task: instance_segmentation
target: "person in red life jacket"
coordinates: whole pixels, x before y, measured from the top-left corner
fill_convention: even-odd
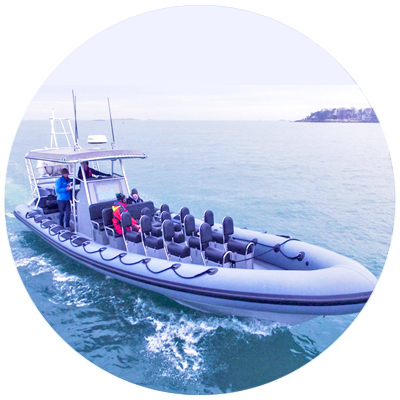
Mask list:
[[[101,172],[89,167],[87,161],[86,161],[82,163],[83,170],[85,173],[86,180],[92,178],[96,176],[106,176],[110,177],[112,175]],[[80,166],[78,173],[78,178],[81,180],[83,180],[82,169]]]
[[[116,233],[122,235],[121,218],[121,214],[128,211],[126,207],[127,203],[127,199],[123,193],[118,193],[116,194],[117,200],[112,207],[113,212],[113,216],[114,218],[112,219]],[[140,227],[136,220],[132,217],[132,227],[128,227],[127,230],[131,230],[135,231],[140,232]]]

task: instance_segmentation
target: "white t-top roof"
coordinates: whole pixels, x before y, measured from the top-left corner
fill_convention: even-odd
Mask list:
[[[105,149],[83,149],[75,150],[74,148],[66,147],[64,148],[55,148],[31,150],[26,154],[25,158],[39,160],[48,161],[58,163],[70,163],[87,161],[108,160],[126,158],[140,158],[142,159],[148,157],[143,153],[135,150]]]

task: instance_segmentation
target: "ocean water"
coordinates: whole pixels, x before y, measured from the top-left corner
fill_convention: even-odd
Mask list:
[[[390,156],[379,124],[328,124],[279,122],[165,121],[115,120],[114,127],[118,147],[136,148],[147,154],[147,160],[134,160],[125,163],[130,187],[137,187],[142,197],[157,204],[166,203],[174,210],[186,205],[194,215],[201,216],[206,208],[213,209],[217,221],[230,214],[237,226],[291,236],[330,249],[359,261],[377,277],[381,274],[389,248],[394,220],[394,182]],[[12,214],[15,205],[30,200],[23,155],[29,150],[50,144],[49,121],[22,121],[11,152],[6,185],[6,220],[11,250],[20,276],[33,301],[49,324],[70,346],[99,367],[129,382],[165,392],[189,394],[212,394],[234,392],[265,384],[286,375],[311,361],[333,343],[358,315],[320,317],[298,326],[290,326],[247,318],[224,317],[196,312],[161,296],[103,276],[69,259],[44,242],[15,219]],[[82,144],[89,134],[105,134],[111,139],[109,121],[81,121],[78,126]]]

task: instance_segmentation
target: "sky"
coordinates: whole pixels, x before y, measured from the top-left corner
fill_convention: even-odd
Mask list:
[[[139,15],[125,20],[99,33],[84,43],[68,56],[49,76],[34,98],[23,119],[48,119],[53,108],[57,117],[73,117],[71,90],[75,91],[80,119],[108,119],[107,98],[111,101],[113,117],[164,120],[294,120],[303,118],[313,112],[323,108],[349,107],[366,108],[369,104],[353,80],[337,61],[319,46],[297,31],[268,17],[246,11],[226,7],[190,6],[163,9]]]

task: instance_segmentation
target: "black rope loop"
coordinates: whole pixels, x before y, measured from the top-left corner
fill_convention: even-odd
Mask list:
[[[210,275],[214,275],[218,272],[218,268],[208,268],[208,269],[197,274],[192,276],[184,276],[178,273],[177,271],[181,265],[182,264],[177,263],[173,264],[170,266],[162,270],[158,271],[154,271],[150,269],[146,262],[146,267],[148,271],[154,274],[158,274],[171,270],[179,277],[183,279],[193,279],[206,274]]]
[[[113,257],[108,259],[103,256],[103,252],[109,248],[105,247],[101,247],[93,251],[90,251],[85,248],[92,243],[92,241],[68,230],[58,225],[52,223],[52,219],[43,215],[43,214],[36,210],[31,211],[26,213],[25,218],[28,219],[33,218],[35,222],[43,229],[47,229],[48,228],[50,236],[58,236],[58,240],[63,243],[69,240],[71,245],[74,247],[78,247],[82,246],[84,250],[87,254],[92,254],[99,253],[102,259],[107,262],[112,261],[118,258],[121,263],[128,266],[143,263],[150,273],[159,274],[171,269],[177,276],[183,279],[192,279],[206,274],[213,275],[218,272],[218,268],[209,268],[195,275],[189,277],[181,275],[177,271],[181,266],[181,264],[176,263],[160,271],[154,271],[150,269],[148,265],[152,258],[146,258],[130,263],[123,262],[123,258],[127,256],[128,252],[122,252]]]

